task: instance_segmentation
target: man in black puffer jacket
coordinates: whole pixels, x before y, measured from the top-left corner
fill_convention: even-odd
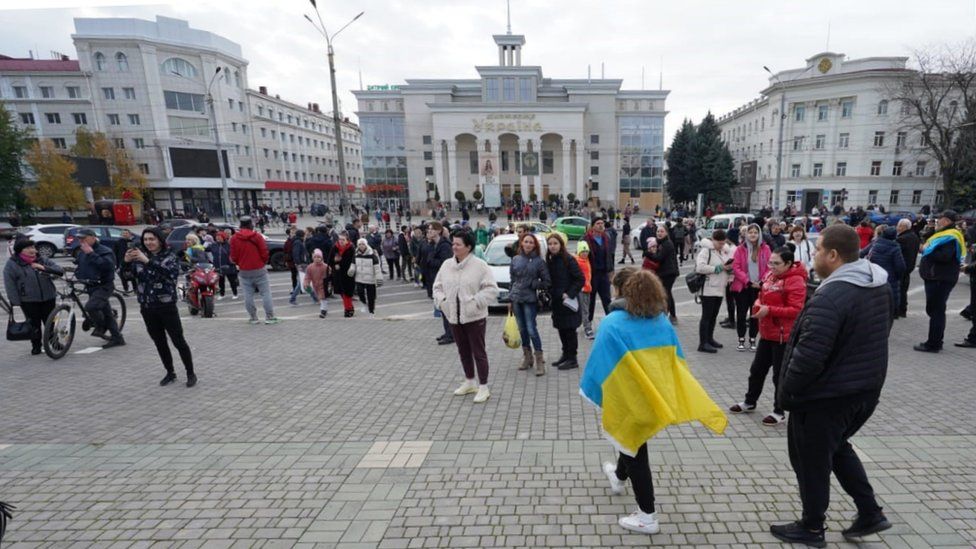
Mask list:
[[[843,531],[845,538],[858,538],[890,528],[857,455],[848,441],[870,417],[878,403],[888,364],[888,341],[891,324],[892,295],[887,283],[887,274],[881,267],[859,258],[859,239],[853,228],[839,224],[826,228],[818,240],[814,268],[822,281],[797,320],[785,352],[778,395],[783,407],[791,412],[788,428],[789,459],[797,476],[803,509],[801,521],[771,527],[770,532],[781,541],[824,547],[824,520],[829,501],[830,475],[832,470],[843,488],[851,495],[858,509],[858,516],[851,527]]]

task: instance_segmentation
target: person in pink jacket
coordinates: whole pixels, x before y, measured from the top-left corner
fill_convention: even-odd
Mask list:
[[[329,265],[324,262],[323,251],[316,248],[312,254],[313,261],[306,269],[304,282],[306,291],[314,292],[315,296],[319,300],[320,310],[319,318],[326,318],[327,312],[327,304],[325,286],[325,281],[329,274],[330,270]]]
[[[756,338],[758,331],[758,321],[750,316],[750,309],[758,296],[762,281],[766,275],[771,254],[770,248],[763,241],[760,227],[756,224],[751,224],[747,228],[733,256],[733,279],[730,287],[736,303],[736,326],[738,337],[737,351],[743,351],[747,349],[745,341],[748,320],[749,351],[756,351]]]

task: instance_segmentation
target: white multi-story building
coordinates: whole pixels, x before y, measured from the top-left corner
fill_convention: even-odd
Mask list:
[[[223,213],[222,190],[214,136],[215,124],[225,156],[225,174],[234,209],[264,203],[286,208],[313,203],[337,204],[340,186],[332,116],[320,112],[316,104],[299,105],[248,88],[247,62],[238,44],[212,33],[190,28],[186,21],[159,16],[155,21],[115,18],[75,19],[74,41],[79,59],[49,61],[0,59],[0,96],[20,123],[31,128],[37,138],[51,138],[59,148],[71,148],[78,125],[103,132],[119,147],[124,148],[148,179],[151,191],[148,201],[160,210],[191,212],[202,209],[215,216]],[[359,127],[346,120],[343,124],[347,185],[352,197],[361,196],[362,178]],[[208,94],[213,98],[213,115],[207,102]]]
[[[940,205],[943,200],[938,165],[923,149],[920,134],[902,126],[904,106],[887,100],[887,91],[900,80],[912,75],[904,57],[878,57],[847,60],[843,54],[826,52],[807,59],[805,67],[780,72],[772,76],[759,98],[719,118],[723,138],[734,158],[740,181],[745,183],[741,199],[752,207],[793,205],[808,212],[815,206],[832,207],[843,200],[843,191],[847,193],[845,205],[880,205],[892,210],[918,210],[924,205]],[[783,122],[780,200],[774,198],[779,138],[779,120]]]
[[[666,91],[621,91],[621,79],[564,79],[544,78],[541,67],[522,65],[523,35],[494,35],[498,64],[476,67],[480,79],[406,80],[406,85],[386,85],[355,91],[359,108],[357,114],[363,130],[364,175],[367,190],[378,189],[378,194],[421,205],[429,197],[452,201],[459,190],[470,200],[476,191],[483,193],[486,205],[492,206],[519,193],[524,200],[573,195],[579,200],[598,199],[605,204],[638,203],[649,210],[662,201],[663,143]]]

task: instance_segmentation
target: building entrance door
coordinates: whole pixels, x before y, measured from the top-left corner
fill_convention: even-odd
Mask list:
[[[818,207],[821,203],[821,197],[822,191],[818,190],[805,190],[803,196],[803,213],[810,213],[814,207]]]

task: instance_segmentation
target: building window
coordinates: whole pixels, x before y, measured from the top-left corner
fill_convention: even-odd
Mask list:
[[[244,171],[243,167],[239,166],[237,167],[238,171],[238,175],[239,177],[243,177]]]
[[[433,160],[433,155],[432,151],[424,151],[423,154],[423,158],[425,161],[429,161]]]
[[[944,196],[944,191],[940,190],[937,190],[936,193],[935,206],[940,207],[944,204],[945,194]]]
[[[818,121],[824,121],[828,119],[829,111],[829,106],[825,104],[821,104],[823,105],[818,105]]]
[[[425,167],[425,176],[430,177],[434,175],[434,169],[435,168],[427,166],[429,167]]]
[[[880,115],[886,115],[888,111],[888,101],[886,100],[881,100],[878,104],[877,110],[877,114]]]
[[[899,190],[891,190],[890,193],[889,200],[889,204],[893,205],[897,205],[899,201]]]
[[[234,100],[232,99],[228,99],[229,107],[230,111],[234,109]]]
[[[798,200],[798,195],[799,195],[798,191],[787,191],[787,193],[786,200],[787,204],[795,204]]]
[[[823,164],[821,163],[814,163],[813,168],[813,177],[822,177],[823,175]]]
[[[486,79],[486,101],[491,102],[497,102],[499,97],[498,83],[497,79],[493,78]]]
[[[108,114],[108,120],[110,125],[120,125],[120,118],[118,114]]]
[[[431,145],[432,143],[432,136],[428,135],[423,135],[422,138],[422,143],[425,145]]]
[[[96,71],[104,71],[105,69],[106,57],[100,52],[96,52],[94,56],[95,65]]]
[[[849,133],[839,133],[838,148],[845,149],[849,148]]]
[[[59,113],[46,113],[47,124],[61,124],[61,119]]]
[[[110,87],[103,87],[102,89],[104,98],[107,100],[114,100],[115,98],[114,88]]]
[[[53,138],[51,140],[53,144],[56,149],[66,149],[67,147],[66,142],[64,138]]]
[[[926,161],[918,161],[916,165],[915,174],[916,176],[923,177],[926,175]]]
[[[164,97],[167,110],[168,109],[201,112],[205,112],[204,96],[201,94],[193,94],[189,93],[164,90]]]
[[[117,149],[125,149],[125,143],[123,138],[113,138],[113,140],[114,144]]]
[[[508,102],[513,102],[516,100],[515,93],[515,79],[507,77],[503,79],[503,101]]]
[[[903,161],[894,161],[892,171],[892,176],[901,176],[903,169]]]
[[[122,52],[118,52],[115,56],[118,69],[121,72],[129,72],[129,66],[126,55]]]
[[[800,136],[798,137],[794,137],[793,142],[793,150],[796,151],[802,150],[804,136]]]
[[[139,114],[128,114],[128,121],[130,125],[140,125],[140,119]]]
[[[914,205],[919,205],[921,204],[922,192],[921,190],[914,190],[912,195],[912,199],[911,204]]]
[[[470,173],[476,175],[479,173],[478,158],[478,151],[469,151],[469,169]]]
[[[238,108],[239,112],[244,112],[244,104],[242,101],[238,101]],[[307,128],[307,125],[306,126]]]
[[[236,70],[234,72],[235,85],[239,88],[241,87],[241,79],[240,72]]]
[[[791,167],[791,177],[796,178],[800,177],[801,168],[801,164],[792,164]]]
[[[884,147],[884,141],[885,131],[877,131],[874,133],[873,146],[876,147]]]
[[[817,134],[815,140],[815,149],[821,150],[820,149],[825,149],[825,135],[823,134]]]
[[[140,163],[139,166],[140,172],[145,175],[149,175],[150,174],[149,165],[148,163]]]
[[[73,120],[76,125],[87,125],[87,120],[86,113],[72,113]]]
[[[527,102],[532,100],[532,78],[522,78],[519,80],[520,84],[520,101]]]
[[[870,169],[870,176],[880,176],[882,163],[881,161],[872,161]]]
[[[846,162],[837,162],[835,172],[835,176],[846,176],[846,172],[847,164]]]
[[[897,133],[896,138],[896,148],[904,148],[907,143],[907,132],[902,131]]]
[[[136,98],[135,89],[131,87],[124,87],[123,90],[125,99],[128,100],[135,100]]]
[[[554,154],[551,150],[549,151],[542,151],[541,155],[542,157],[542,174],[554,174]]]
[[[795,121],[799,122],[804,120],[805,116],[805,105],[796,105],[794,108],[795,117]]]
[[[161,66],[162,72],[168,76],[180,76],[186,78],[197,78],[197,70],[192,64],[185,60],[180,58],[168,58]]]
[[[599,166],[590,166],[590,175],[593,176],[598,176],[599,174]]]
[[[29,125],[35,125],[35,119],[33,113],[20,113],[20,117],[22,124]]]
[[[871,205],[877,204],[878,200],[878,191],[876,190],[869,190],[868,199],[868,204]]]
[[[591,151],[590,154],[590,158],[591,162],[595,162],[599,161],[599,151]]]
[[[841,118],[850,118],[852,117],[854,102],[852,101],[843,101],[841,104]]]
[[[594,145],[598,145],[600,142],[600,136],[597,134],[591,134],[590,137],[590,144]]]
[[[133,144],[135,149],[144,149],[145,147],[145,143],[143,138],[134,138],[133,140]]]
[[[67,86],[66,88],[68,97],[74,99],[82,98],[81,97],[80,87],[72,86]]]
[[[54,98],[54,91],[53,87],[45,86],[40,86],[40,90],[42,98]]]

